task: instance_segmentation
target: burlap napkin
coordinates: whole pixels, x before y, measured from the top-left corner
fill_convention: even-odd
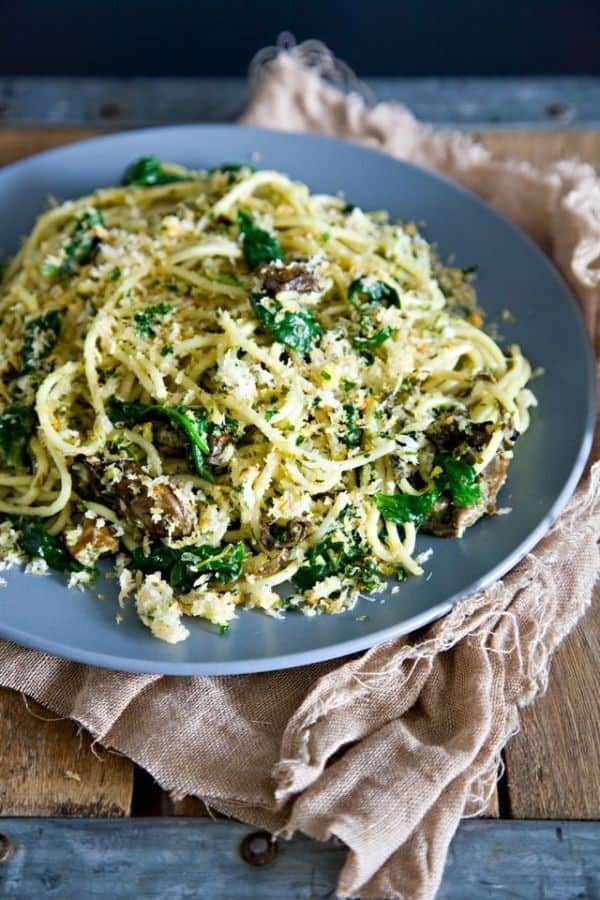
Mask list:
[[[600,533],[599,464],[589,472],[563,515],[533,552],[500,583],[458,605],[450,615],[418,635],[379,646],[356,659],[257,676],[210,678],[174,678],[114,673],[69,663],[6,643],[0,645],[0,683],[29,694],[60,715],[74,717],[103,742],[139,762],[176,797],[197,794],[216,809],[256,825],[289,834],[297,829],[322,840],[337,835],[350,849],[338,883],[339,894],[373,898],[432,898],[439,884],[449,843],[461,817],[481,810],[495,782],[500,750],[518,726],[518,710],[544,688],[552,653],[589,605],[600,564],[597,543]],[[324,47],[312,44],[283,53],[262,55],[253,72],[254,95],[244,122],[263,126],[338,134],[440,170],[478,193],[533,236],[558,265],[578,296],[594,341],[599,338],[600,262],[600,181],[590,166],[561,161],[542,173],[526,163],[498,161],[464,135],[437,132],[418,124],[407,110],[393,103],[368,107],[358,94],[347,96],[323,80],[341,72]]]

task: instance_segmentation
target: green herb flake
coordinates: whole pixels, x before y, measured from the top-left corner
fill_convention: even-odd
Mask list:
[[[220,636],[225,636],[230,633],[232,627],[228,624],[223,624],[218,626],[218,632]]]
[[[121,275],[121,269],[118,267],[113,267],[108,273],[108,279],[111,281],[116,281]]]
[[[57,311],[52,311],[44,315],[31,320],[25,325],[21,355],[21,371],[25,374],[35,371],[42,360],[48,357],[56,345],[61,331],[61,314]]]
[[[48,260],[43,263],[41,270],[44,276],[50,278],[72,275],[83,265],[90,263],[94,258],[100,245],[100,237],[97,232],[97,228],[105,226],[103,215],[97,210],[90,208],[83,213],[77,220],[70,238],[63,247],[59,257],[59,263]]]
[[[162,302],[139,311],[134,314],[134,320],[136,323],[136,330],[139,335],[146,338],[154,334],[154,327],[157,319],[166,315],[172,311],[172,305]]]
[[[342,386],[344,391],[347,392],[351,391],[353,389],[357,386],[357,383],[344,379],[342,382]]]
[[[267,421],[271,421],[271,419],[275,416],[276,416],[279,411],[278,409],[270,409],[265,412],[265,418]]]
[[[160,353],[161,357],[165,357],[169,355],[173,354],[173,347],[169,345],[166,345],[161,348]]]
[[[239,210],[237,217],[238,226],[242,242],[242,248],[245,259],[250,268],[255,268],[261,264],[283,259],[283,250],[277,237],[262,229],[257,225],[250,215],[243,210]]]
[[[345,415],[345,431],[340,437],[340,441],[349,447],[360,447],[362,440],[362,429],[358,424],[360,417],[359,409],[351,404],[345,404],[343,407]]]
[[[332,377],[330,373],[324,370],[320,372],[320,376],[323,380],[327,381],[331,381]]]

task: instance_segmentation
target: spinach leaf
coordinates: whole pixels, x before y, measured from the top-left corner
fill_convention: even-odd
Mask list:
[[[247,552],[243,541],[215,547],[209,545],[191,546],[177,549],[158,543],[153,544],[148,555],[144,554],[143,548],[136,548],[132,554],[133,565],[145,573],[160,572],[174,589],[184,592],[189,592],[200,575],[208,573],[211,582],[226,584],[236,580],[241,575]]]
[[[103,227],[105,223],[102,214],[94,209],[88,209],[78,218],[70,239],[61,250],[61,259],[58,264],[47,261],[42,264],[42,275],[51,278],[74,274],[79,267],[92,261],[100,244],[100,238],[96,232],[96,227]]]
[[[39,558],[43,559],[51,569],[64,573],[71,573],[85,571],[95,577],[99,574],[95,567],[87,567],[78,562],[68,551],[64,545],[58,538],[51,535],[44,528],[40,517],[20,517],[14,521],[20,534],[17,540],[19,548],[32,559]]]
[[[242,247],[245,259],[250,268],[254,268],[261,264],[283,259],[283,253],[281,245],[277,237],[258,227],[252,217],[243,210],[238,210],[237,220],[240,234],[242,238]]]
[[[160,303],[139,311],[134,314],[134,319],[136,323],[138,334],[143,337],[148,337],[154,334],[153,326],[158,318],[166,315],[172,310],[172,306],[164,302]]]
[[[34,428],[35,418],[34,407],[27,405],[14,404],[6,408],[0,415],[0,457],[5,465],[16,468],[28,466],[30,461],[27,450],[29,441]]]
[[[351,404],[345,404],[343,407],[345,414],[346,431],[340,438],[341,442],[350,447],[359,447],[362,440],[362,428],[357,424],[360,417],[358,408]]]
[[[240,171],[246,169],[253,173],[257,171],[256,167],[247,163],[226,162],[209,169],[209,174],[220,172],[225,174],[230,173],[236,173]]]
[[[301,310],[297,312],[285,312],[281,315],[281,305],[277,302],[253,293],[250,298],[252,308],[262,328],[277,341],[301,353],[308,353],[316,339],[321,335],[321,328],[311,312],[307,310]]]
[[[442,468],[444,473],[437,482],[450,492],[454,504],[460,508],[465,508],[473,505],[481,499],[481,493],[474,467],[464,460],[449,456],[442,456],[436,461]]]
[[[198,475],[208,481],[214,482],[214,477],[208,468],[204,460],[204,456],[209,454],[210,450],[207,440],[209,428],[204,413],[200,410],[182,406],[172,407],[157,405],[150,405],[133,402],[128,402],[113,396],[109,402],[109,415],[114,424],[129,427],[148,421],[167,421],[183,432],[189,442],[191,458]]]
[[[40,361],[48,356],[56,345],[61,329],[61,317],[59,311],[52,311],[27,323],[24,329],[23,344],[21,355],[21,369],[24,374],[32,372],[36,369]]]
[[[386,495],[382,493],[376,493],[374,498],[376,506],[384,519],[395,524],[412,523],[418,528],[423,522],[441,495],[441,490],[436,487],[422,494],[412,495],[403,493]]]
[[[299,569],[293,577],[294,583],[302,590],[308,590],[324,578],[334,575],[340,575],[347,579],[352,581],[360,588],[368,590],[376,584],[380,573],[373,562],[366,557],[367,550],[359,541],[349,541],[337,540],[331,536],[327,536],[324,540],[308,551],[305,564]]]
[[[392,287],[384,282],[370,278],[369,276],[361,276],[350,284],[348,291],[348,298],[351,304],[359,309],[366,306],[382,305],[387,306],[400,306],[400,302],[397,291]]]
[[[122,178],[122,185],[127,186],[148,186],[163,185],[185,181],[192,180],[192,176],[173,173],[165,169],[163,164],[156,156],[150,155],[151,156],[142,157],[130,164],[126,169]]]

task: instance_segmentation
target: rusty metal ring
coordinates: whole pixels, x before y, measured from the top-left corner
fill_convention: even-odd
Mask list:
[[[268,831],[256,831],[245,836],[240,843],[240,854],[243,860],[249,864],[257,867],[261,867],[269,864],[276,858],[278,851],[278,843]]]
[[[11,840],[7,835],[0,833],[0,864],[7,862],[13,854],[14,850],[14,846]]]

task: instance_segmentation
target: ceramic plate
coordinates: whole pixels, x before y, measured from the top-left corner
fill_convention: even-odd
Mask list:
[[[433,174],[383,155],[335,140],[226,126],[195,125],[141,130],[97,139],[46,152],[0,170],[0,252],[13,253],[50,195],[62,201],[118,182],[127,163],[149,153],[199,169],[227,161],[255,161],[262,167],[276,168],[307,183],[313,192],[344,192],[348,200],[366,209],[387,208],[394,217],[424,223],[425,236],[438,245],[442,258],[454,253],[458,266],[478,265],[477,294],[489,320],[498,322],[504,343],[518,342],[533,365],[546,373],[534,383],[539,406],[533,413],[531,428],[520,441],[498,504],[513,509],[509,515],[481,520],[459,541],[420,536],[417,549],[434,548],[424,576],[403,582],[398,593],[362,600],[353,611],[337,616],[306,617],[295,613],[280,621],[256,611],[241,612],[227,636],[219,636],[209,623],[185,619],[192,633],[187,641],[172,646],[154,639],[129,608],[120,624],[114,620],[118,610],[114,583],[101,583],[89,594],[67,589],[61,576],[33,577],[14,570],[7,574],[8,585],[0,591],[0,636],[69,659],[127,671],[184,674],[246,673],[295,666],[352,653],[415,629],[445,614],[462,598],[487,585],[511,568],[544,534],[567,501],[580,476],[591,445],[594,417],[594,367],[592,354],[576,305],[553,267],[526,237],[475,197]],[[515,315],[509,322],[501,317],[506,308]]]

